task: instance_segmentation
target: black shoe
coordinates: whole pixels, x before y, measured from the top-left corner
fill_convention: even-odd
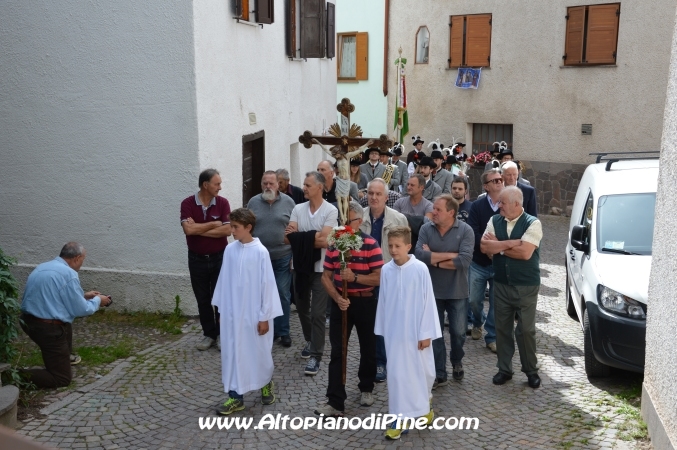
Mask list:
[[[501,372],[498,372],[493,378],[493,384],[498,385],[502,385],[507,381],[511,380],[513,376],[505,374]]]
[[[530,374],[532,375],[527,375],[529,388],[530,387],[534,389],[539,388],[541,383],[541,380],[538,374]]]
[[[464,372],[463,365],[461,364],[457,364],[459,365],[453,366],[453,370],[452,375],[454,380],[459,381],[463,380],[464,376]]]
[[[291,347],[292,344],[292,340],[290,336],[288,335],[284,336],[281,336],[280,339],[280,344],[284,347]]]

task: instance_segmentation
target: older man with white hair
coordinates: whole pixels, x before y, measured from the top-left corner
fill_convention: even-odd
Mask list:
[[[498,372],[493,378],[493,384],[501,385],[513,378],[512,361],[516,339],[519,351],[522,371],[527,375],[528,385],[532,388],[539,388],[541,381],[538,373],[536,351],[536,329],[535,322],[538,294],[540,286],[539,247],[543,235],[541,222],[535,217],[525,212],[522,203],[523,199],[521,190],[513,185],[503,189],[499,195],[500,214],[494,215],[489,221],[481,240],[481,251],[491,257],[495,274],[494,278],[496,346],[498,359]],[[513,325],[517,316],[517,326]]]
[[[516,186],[522,191],[523,199],[523,206],[526,212],[532,216],[537,217],[537,208],[535,188],[519,182],[519,169],[516,163],[512,161],[506,161],[501,166],[501,173],[503,180],[505,186]]]
[[[385,181],[381,178],[374,178],[368,185],[367,189],[368,207],[364,209],[363,221],[360,227],[361,231],[373,237],[381,248],[383,256],[384,264],[387,264],[392,258],[389,252],[387,235],[390,229],[396,226],[408,226],[408,220],[404,215],[389,207],[386,204],[389,189]],[[386,380],[386,364],[387,362],[383,337],[376,335],[376,357],[377,367],[376,382],[382,382]],[[378,292],[375,292],[374,296],[378,297]]]

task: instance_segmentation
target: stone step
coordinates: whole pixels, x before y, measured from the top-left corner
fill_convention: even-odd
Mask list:
[[[16,386],[8,385],[9,386],[0,387],[0,424],[10,428],[16,428],[17,422],[17,404],[19,396],[19,390]]]

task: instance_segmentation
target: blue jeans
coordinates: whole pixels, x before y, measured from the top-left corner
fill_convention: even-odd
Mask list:
[[[381,366],[385,368],[387,364],[387,359],[386,354],[384,337],[380,335],[375,335],[376,351],[376,363],[377,367]],[[379,293],[379,288],[377,285],[374,289],[374,295],[376,299],[378,299]]]
[[[290,311],[292,272],[291,274],[290,261],[293,255],[289,254],[290,255],[277,259],[271,261],[280,299],[283,315],[274,318],[274,337],[287,336],[291,333],[289,323]]]
[[[484,267],[479,265],[472,261],[469,268],[469,275],[470,305],[473,316],[473,326],[479,328],[484,324],[484,328],[487,333],[484,339],[486,344],[488,344],[496,341],[496,335],[494,313],[494,269],[492,265]],[[489,281],[489,308],[487,316],[484,313],[484,302],[486,285]]]
[[[237,392],[231,390],[231,391],[228,392],[229,397],[235,399],[242,401],[243,401],[243,395],[237,394]]]
[[[439,318],[442,334],[444,334],[444,315],[446,310],[449,320],[449,329],[451,348],[450,355],[450,359],[453,366],[460,364],[464,355],[463,346],[466,340],[467,318],[467,312],[468,298],[462,299],[436,299],[437,310]],[[447,379],[446,364],[446,347],[443,335],[442,337],[433,340],[432,344],[435,362],[436,377],[445,380]]]

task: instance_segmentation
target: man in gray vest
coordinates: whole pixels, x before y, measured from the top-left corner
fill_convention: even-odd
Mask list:
[[[541,222],[536,218],[526,213],[522,206],[523,198],[522,191],[514,186],[504,187],[499,196],[500,215],[494,215],[489,221],[481,240],[481,251],[492,257],[494,272],[494,283],[496,343],[499,371],[493,378],[493,384],[501,385],[512,378],[512,358],[514,354],[514,340],[517,340],[522,370],[527,375],[528,385],[532,388],[538,388],[541,382],[537,369],[535,320],[538,294],[540,286],[539,248],[543,233]],[[514,320],[517,315],[517,324],[514,328]]]
[[[280,193],[277,175],[275,171],[265,171],[261,183],[262,193],[250,198],[246,208],[253,212],[257,219],[257,225],[253,235],[259,239],[269,252],[278,291],[282,307],[283,315],[274,318],[274,338],[280,338],[281,345],[285,347],[291,347],[292,343],[289,325],[292,274],[290,262],[292,257],[291,246],[284,243],[285,229],[289,223],[291,214],[296,204],[291,197]]]

